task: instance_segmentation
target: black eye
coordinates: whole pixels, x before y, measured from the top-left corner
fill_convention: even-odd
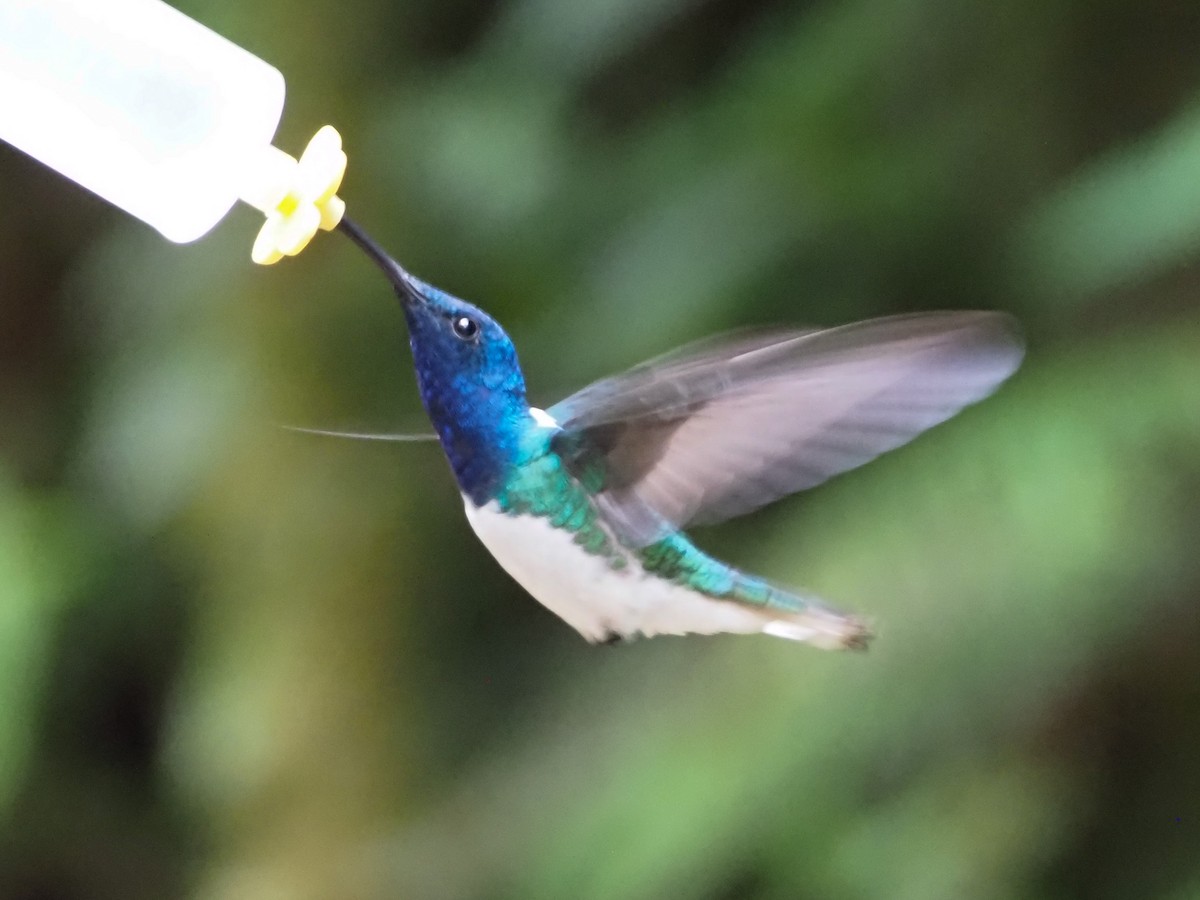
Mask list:
[[[460,316],[452,319],[452,328],[456,336],[463,340],[471,340],[475,339],[479,332],[479,327],[476,321],[466,316]]]

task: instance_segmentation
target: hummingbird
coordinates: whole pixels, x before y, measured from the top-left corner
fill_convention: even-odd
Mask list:
[[[1024,351],[1011,317],[994,312],[938,312],[888,317],[825,329],[780,329],[720,338],[685,348],[597,382],[543,410],[530,404],[515,345],[500,324],[480,308],[412,276],[353,223],[344,219],[340,227],[387,275],[399,299],[407,325],[420,397],[461,492],[468,521],[483,545],[527,592],[594,644],[667,634],[760,633],[829,649],[864,649],[872,634],[867,620],[717,560],[696,546],[682,528],[736,517],[863,464],[987,396],[1017,369]]]

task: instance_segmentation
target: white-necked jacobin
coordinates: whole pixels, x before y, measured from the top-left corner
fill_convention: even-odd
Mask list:
[[[487,313],[410,275],[351,222],[340,226],[387,274],[399,297],[409,331],[420,396],[463,494],[468,521],[495,558],[530,594],[593,643],[660,634],[763,633],[828,648],[863,648],[871,635],[865,621],[716,560],[697,548],[680,529],[687,524],[716,522],[745,513],[861,464],[908,441],[989,394],[1018,367],[1024,351],[1012,318],[993,312],[945,312],[889,317],[823,330],[769,331],[696,345],[593,384],[543,411],[529,405],[514,344]]]

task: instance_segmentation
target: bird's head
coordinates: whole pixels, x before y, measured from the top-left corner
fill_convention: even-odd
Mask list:
[[[412,276],[360,231],[347,229],[351,236],[383,270],[395,289],[406,319],[421,398],[463,491],[479,504],[491,499],[506,470],[516,459],[522,425],[529,416],[522,373],[513,343],[501,326],[482,310]]]

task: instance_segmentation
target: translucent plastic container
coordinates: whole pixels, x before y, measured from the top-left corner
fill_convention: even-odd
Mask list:
[[[276,69],[159,0],[0,0],[0,137],[179,242],[193,241],[211,229],[242,195],[255,189],[246,185],[276,153],[270,145],[283,110],[285,81]]]

